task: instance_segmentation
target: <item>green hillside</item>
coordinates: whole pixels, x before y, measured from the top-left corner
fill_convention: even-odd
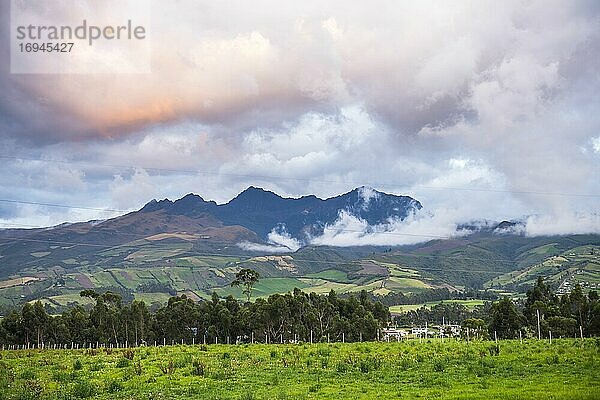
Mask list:
[[[534,283],[538,276],[544,277],[549,283],[558,288],[561,293],[567,292],[578,283],[584,288],[593,289],[600,289],[600,246],[594,245],[579,246],[556,255],[554,244],[549,244],[529,251],[535,253],[544,253],[549,256],[542,261],[524,268],[501,275],[490,280],[483,285],[487,288],[498,288],[514,290],[521,290]]]
[[[313,246],[305,247],[293,253],[276,255],[252,255],[239,249],[219,252],[197,250],[197,238],[186,234],[163,234],[112,246],[108,245],[91,252],[69,252],[63,260],[63,246],[35,246],[31,254],[39,262],[23,264],[18,273],[10,274],[0,281],[0,306],[9,307],[36,299],[58,308],[82,302],[78,294],[83,289],[110,290],[145,300],[149,303],[162,303],[172,294],[185,294],[192,298],[209,298],[214,291],[223,296],[231,295],[243,299],[240,289],[229,287],[236,272],[243,268],[250,268],[259,272],[262,278],[254,293],[254,297],[287,292],[296,288],[309,292],[326,293],[333,289],[341,294],[364,290],[379,295],[394,293],[418,293],[435,288],[458,290],[465,288],[488,289],[522,293],[540,276],[546,276],[554,287],[566,292],[576,283],[581,283],[584,288],[595,289],[600,282],[600,235],[576,235],[556,237],[531,237],[477,233],[463,238],[431,241],[417,245],[393,248],[363,247],[340,248]]]
[[[376,258],[384,262],[394,263],[416,271],[436,284],[446,284],[458,287],[491,287],[488,282],[500,276],[539,264],[554,256],[580,251],[572,249],[588,246],[600,246],[600,235],[575,235],[555,237],[530,237],[511,235],[486,235],[476,234],[464,238],[433,241],[409,248],[382,254]],[[597,251],[587,259],[592,262],[600,260],[599,252]]]

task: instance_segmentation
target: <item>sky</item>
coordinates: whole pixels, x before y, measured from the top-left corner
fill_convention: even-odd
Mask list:
[[[72,74],[11,74],[9,59],[10,14],[8,1],[0,1],[0,227],[45,226],[59,223],[108,218],[142,206],[151,199],[178,198],[191,192],[222,203],[253,184],[289,197],[314,194],[325,199],[363,185],[388,193],[409,195],[423,203],[423,210],[408,221],[391,221],[387,229],[416,234],[449,235],[461,221],[526,219],[525,234],[600,233],[600,4],[596,1],[344,1],[147,1],[151,17],[149,29],[150,73]],[[325,236],[320,243],[354,244],[387,241],[394,235],[370,236],[365,235]],[[338,224],[366,230],[362,221],[341,214]]]

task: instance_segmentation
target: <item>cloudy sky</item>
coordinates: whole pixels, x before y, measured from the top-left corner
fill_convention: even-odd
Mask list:
[[[527,233],[600,232],[600,7],[597,1],[327,1],[149,1],[150,21],[151,74],[11,74],[9,51],[10,22],[9,1],[0,1],[0,227],[49,224],[109,217],[139,207],[152,198],[178,198],[190,192],[224,203],[251,184],[291,196],[314,194],[326,198],[365,184],[388,193],[412,195],[424,205],[423,214],[395,229],[434,235],[448,233],[457,223],[474,219],[506,219],[528,217]],[[360,225],[362,221],[340,221]]]

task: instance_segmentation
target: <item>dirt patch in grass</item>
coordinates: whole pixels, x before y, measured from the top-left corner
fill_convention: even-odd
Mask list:
[[[88,289],[93,288],[96,286],[94,284],[87,275],[81,274],[80,274],[76,276],[76,280],[83,288]]]

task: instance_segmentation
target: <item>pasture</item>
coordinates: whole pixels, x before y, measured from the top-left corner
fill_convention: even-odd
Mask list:
[[[529,341],[472,342],[434,339],[420,342],[416,340],[387,343],[277,344],[210,345],[151,347],[131,349],[41,350],[2,351],[0,362],[0,399],[63,399],[84,398],[107,399],[345,399],[417,398],[435,399],[600,399],[600,339],[539,341]]]

